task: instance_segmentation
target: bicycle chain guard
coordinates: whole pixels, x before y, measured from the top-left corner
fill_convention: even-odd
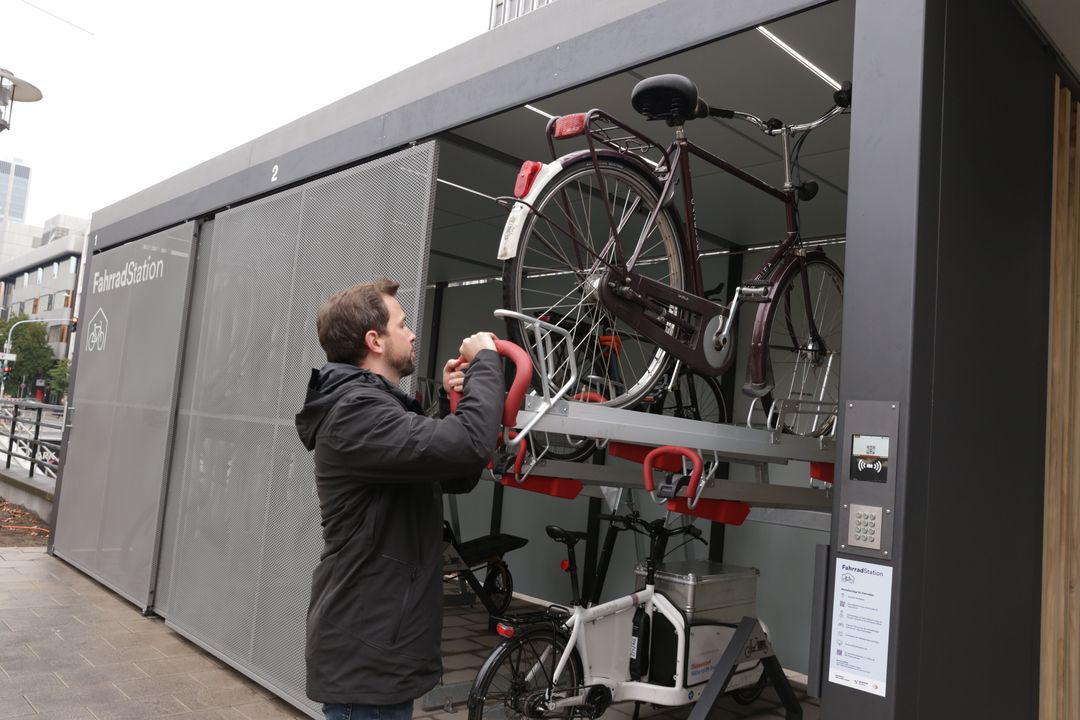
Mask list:
[[[726,307],[632,272],[611,267],[605,274],[599,286],[599,295],[603,305],[637,332],[702,375],[715,376],[723,373],[730,365],[734,357],[729,344],[721,348],[714,347],[713,337],[722,326],[728,314]]]

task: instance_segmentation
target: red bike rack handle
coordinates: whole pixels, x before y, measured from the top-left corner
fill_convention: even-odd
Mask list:
[[[693,499],[697,491],[698,484],[703,470],[703,462],[699,454],[695,451],[685,447],[675,446],[663,446],[655,448],[648,453],[644,460],[644,484],[647,491],[653,492],[655,487],[652,475],[655,463],[658,458],[665,455],[679,455],[688,459],[692,462],[692,469],[688,497]]]
[[[503,426],[511,426],[515,424],[516,418],[532,379],[533,369],[531,359],[527,351],[512,342],[505,340],[495,340],[496,350],[499,354],[512,360],[515,365],[515,376],[507,396],[503,411],[502,422]],[[455,412],[457,404],[461,397],[461,393],[453,390],[450,393],[450,402],[451,412]],[[456,362],[455,367],[465,361],[465,356],[460,356]]]

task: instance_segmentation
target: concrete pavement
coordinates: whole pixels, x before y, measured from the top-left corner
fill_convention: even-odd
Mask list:
[[[134,606],[57,558],[46,555],[44,547],[0,548],[0,718],[113,720],[123,718],[177,718],[183,720],[254,720],[266,718],[301,718],[308,717],[166,627],[160,618],[143,616]],[[468,682],[498,638],[486,632],[486,616],[480,608],[446,608],[443,645],[445,682]],[[759,702],[747,707],[737,705],[729,698],[722,698],[709,720],[773,720],[784,716],[770,688]],[[415,713],[417,720],[465,720],[468,714],[460,704],[451,714],[441,709],[424,710],[418,700]],[[690,708],[673,711],[643,708],[641,717],[683,720]],[[634,706],[623,704],[609,708],[604,720],[629,720]],[[818,720],[818,709],[814,701],[803,698],[805,720]]]

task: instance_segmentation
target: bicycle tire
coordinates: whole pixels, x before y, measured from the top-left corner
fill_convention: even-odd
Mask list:
[[[751,685],[731,691],[728,693],[737,704],[746,706],[751,705],[759,699],[768,685],[768,678],[762,670],[757,680]]]
[[[576,649],[572,652],[558,684],[554,685],[550,680],[568,638],[562,633],[554,632],[546,625],[529,629],[520,627],[514,637],[506,639],[496,647],[484,662],[470,690],[467,703],[469,720],[481,720],[495,716],[510,718],[526,718],[524,703],[530,695],[554,687],[558,689],[579,688],[583,683],[582,663]],[[562,714],[549,716],[571,718],[575,712],[571,706]],[[536,666],[531,681],[527,676]]]
[[[768,353],[769,375],[774,386],[762,399],[767,411],[774,402],[781,399],[831,403],[839,401],[840,348],[843,301],[843,273],[837,265],[819,252],[791,263],[779,280],[771,302],[761,307],[759,312],[765,312],[764,325],[765,348]],[[787,433],[818,438],[832,431],[836,420],[835,411],[803,412],[789,410],[781,412],[776,421],[778,428]],[[817,347],[811,335],[806,311],[807,297],[818,333],[825,346],[823,351]]]
[[[495,611],[494,615],[502,615],[508,608],[512,601],[513,583],[509,569],[505,562],[501,560],[490,564],[483,584],[484,590],[488,593]]]
[[[596,449],[596,442],[593,438],[562,434],[545,433],[534,431],[530,434],[531,445],[537,457],[542,456],[546,459],[570,462],[581,462],[592,456]]]
[[[661,414],[675,417],[719,423],[730,423],[730,415],[717,378],[700,375],[685,369],[680,372],[675,385],[671,390],[665,393]]]
[[[630,257],[651,211],[659,203],[655,180],[627,162],[611,158],[598,159],[600,180],[592,162],[587,159],[570,164],[553,177],[535,199],[535,209],[524,225],[516,256],[504,264],[504,306],[533,317],[558,316],[571,334],[572,349],[560,338],[545,354],[554,358],[572,351],[579,367],[579,385],[568,394],[571,400],[575,396],[601,397],[604,406],[630,407],[648,393],[669,364],[668,354],[603,308],[595,290],[605,267],[578,247],[564,227],[581,236],[581,242],[609,261],[616,255],[603,196],[610,197],[624,257]],[[687,270],[682,253],[680,221],[670,208],[663,206],[645,240],[635,271],[679,289],[685,289]],[[508,324],[509,339],[528,348],[537,369],[540,365],[537,352],[520,321],[510,320]],[[552,393],[565,383],[570,371],[566,360],[560,362],[547,380]],[[616,353],[601,348],[603,338],[616,345]],[[536,376],[533,383],[540,389],[540,377]]]

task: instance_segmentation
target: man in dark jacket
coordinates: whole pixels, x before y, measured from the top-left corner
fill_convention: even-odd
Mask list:
[[[502,367],[491,336],[482,332],[465,339],[459,351],[467,360],[467,371],[450,360],[443,371],[444,388],[464,391],[455,413],[441,420],[424,417],[418,404],[397,387],[399,380],[415,370],[414,335],[395,296],[398,283],[383,279],[345,289],[326,300],[317,314],[317,331],[329,362],[311,375],[305,406],[295,419],[303,445],[314,452],[316,481],[321,507],[324,549],[315,571],[307,623],[307,695],[322,704],[327,718],[398,720],[411,717],[413,701],[435,686],[441,675],[442,579],[443,492],[470,492],[496,446],[504,398]]]

